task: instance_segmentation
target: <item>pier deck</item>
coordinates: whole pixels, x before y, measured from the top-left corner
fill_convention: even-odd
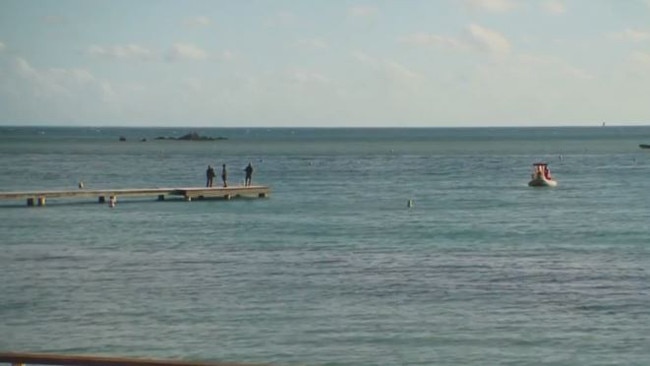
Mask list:
[[[25,353],[3,352],[0,355],[0,364],[8,364],[12,366],[41,365],[64,366],[247,366],[252,366],[252,364],[248,364],[229,362],[188,361],[175,359],[163,360],[165,359],[151,359],[143,358],[82,355],[69,355],[38,353]]]
[[[227,199],[243,196],[262,197],[267,197],[270,193],[270,188],[267,186],[254,185],[250,186],[210,187],[154,188],[108,189],[87,189],[65,190],[35,191],[9,192],[0,192],[0,200],[26,200],[28,206],[44,206],[48,198],[76,198],[97,197],[98,203],[104,203],[108,200],[114,204],[118,197],[157,197],[158,200],[163,200],[168,196],[176,196],[184,198],[187,201],[204,198],[214,198],[219,197]]]

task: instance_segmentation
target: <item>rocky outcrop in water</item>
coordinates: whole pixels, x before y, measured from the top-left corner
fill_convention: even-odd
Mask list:
[[[157,137],[156,140],[172,140],[195,141],[209,141],[224,140],[228,140],[226,139],[228,138],[219,136],[217,137],[203,136],[195,132],[192,132],[177,138],[171,137]]]

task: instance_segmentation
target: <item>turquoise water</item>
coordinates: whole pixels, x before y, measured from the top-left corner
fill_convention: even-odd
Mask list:
[[[89,201],[49,199],[47,207],[26,208],[23,201],[0,201],[0,351],[50,352],[319,365],[645,365],[650,362],[650,152],[638,148],[639,143],[650,143],[650,127],[447,129],[199,129],[200,134],[229,137],[226,141],[204,142],[158,141],[155,136],[183,136],[189,129],[0,128],[0,191],[76,188],[79,179],[89,188],[138,188],[203,185],[206,165],[229,164],[231,184],[243,183],[243,168],[251,160],[256,169],[252,182],[272,187],[271,198],[187,202],[120,198],[115,209]],[[532,162],[546,160],[560,185],[554,189],[527,188]]]

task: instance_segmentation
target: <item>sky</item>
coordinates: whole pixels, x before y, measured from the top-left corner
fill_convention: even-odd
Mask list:
[[[267,127],[428,127],[551,126],[650,125],[650,0],[248,0],[0,0],[0,125]]]

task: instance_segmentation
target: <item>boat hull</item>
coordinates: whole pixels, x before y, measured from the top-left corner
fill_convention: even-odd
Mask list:
[[[528,185],[532,187],[553,187],[557,186],[557,181],[550,179],[540,178],[536,178],[529,181]]]

